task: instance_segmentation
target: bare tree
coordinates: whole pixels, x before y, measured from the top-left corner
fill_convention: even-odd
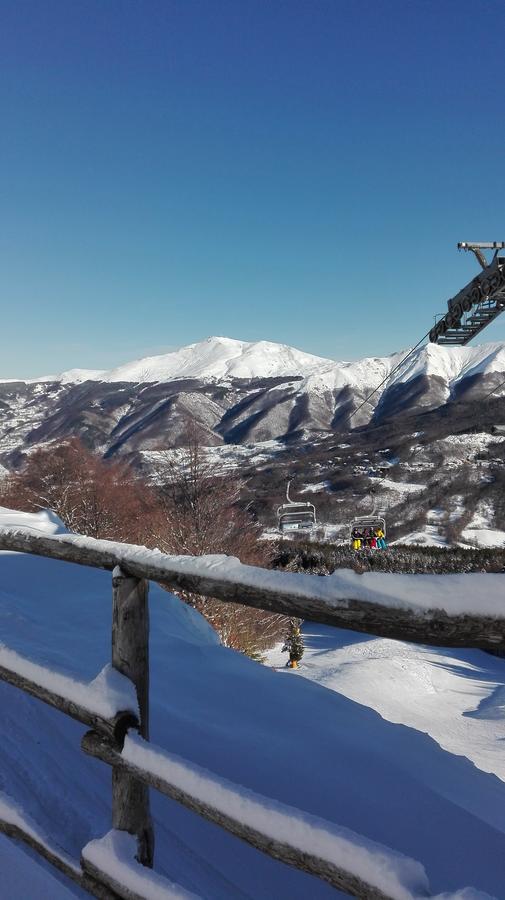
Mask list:
[[[266,563],[269,555],[267,547],[258,541],[260,530],[249,511],[242,506],[241,499],[243,485],[242,480],[232,473],[219,471],[206,455],[200,443],[196,430],[188,426],[186,446],[160,455],[157,467],[157,479],[161,513],[160,530],[160,541],[169,552],[196,555],[211,553],[224,553],[239,556],[242,561],[253,564]]]
[[[152,492],[125,463],[108,463],[85,448],[77,438],[60,444],[53,444],[37,450],[28,457],[23,469],[5,478],[0,485],[0,502],[8,507],[33,511],[48,508],[54,510],[70,530],[94,537],[135,542],[145,540],[150,532],[148,514],[152,506]]]
[[[233,473],[220,471],[209,459],[200,443],[196,430],[188,424],[186,446],[176,451],[170,451],[160,456],[156,474],[160,499],[158,520],[156,530],[158,547],[168,553],[200,555],[221,553],[238,557],[242,562],[253,565],[269,565],[271,557],[269,545],[260,539],[260,528],[249,511],[242,503],[243,485],[242,480]],[[224,644],[254,655],[267,648],[284,633],[286,626],[285,617],[233,604],[189,594],[181,594],[184,600],[204,614],[219,634]]]

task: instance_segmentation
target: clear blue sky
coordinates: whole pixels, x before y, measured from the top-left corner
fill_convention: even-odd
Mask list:
[[[474,260],[456,251],[457,240],[505,240],[504,3],[498,0],[223,0],[0,0],[0,203],[1,377],[32,376],[76,366],[103,367],[219,334],[246,340],[269,339],[335,358],[381,355],[415,343],[453,294],[477,271]],[[486,332],[485,339],[505,340],[505,316]]]

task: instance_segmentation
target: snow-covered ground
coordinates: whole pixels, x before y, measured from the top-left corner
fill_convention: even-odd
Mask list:
[[[436,648],[369,636],[306,622],[303,627],[305,650],[299,674],[375,710],[388,721],[407,725],[422,733],[428,734],[445,750],[457,757],[465,757],[483,772],[493,773],[505,783],[505,757],[503,753],[505,738],[505,661],[478,650]],[[267,655],[268,663],[291,675],[290,670],[285,669],[286,656],[280,644]],[[485,802],[479,813],[487,818],[490,814]],[[500,827],[505,828],[505,816],[500,816]],[[405,766],[413,762],[405,760]]]
[[[427,510],[426,520],[426,524],[422,530],[412,532],[393,543],[397,543],[403,545],[416,545],[438,547],[444,547],[448,546],[444,531],[442,529],[442,525],[445,519],[445,511],[438,508]]]
[[[426,489],[426,485],[399,481],[395,481],[385,478],[377,479],[377,483],[380,488],[389,491],[393,491],[402,494],[415,494],[421,492]]]
[[[264,463],[270,462],[279,454],[285,451],[285,446],[281,441],[269,440],[250,445],[226,444],[210,447],[203,447],[201,451],[205,462],[215,467],[215,471],[222,473],[235,470],[243,464],[259,466]],[[141,451],[141,455],[150,470],[154,472],[161,471],[167,466],[184,462],[187,457],[187,451],[179,448],[169,448],[161,451]]]
[[[476,547],[505,547],[505,532],[491,527],[493,512],[492,505],[486,501],[481,501],[476,509],[472,518],[466,528],[462,531],[461,538],[463,543]]]
[[[316,683],[292,673],[280,674],[221,646],[201,616],[161,589],[152,586],[150,597],[151,627],[151,740],[166,751],[252,792],[297,809],[304,820],[323,819],[335,830],[351,832],[419,861],[425,867],[433,893],[456,890],[469,884],[503,900],[505,844],[505,783],[490,772],[494,754],[477,746],[463,755],[412,720],[415,710],[403,710],[403,695],[385,669],[374,673],[355,667],[369,693],[354,697],[321,678]],[[78,750],[84,727],[2,682],[0,692],[0,787],[57,843],[77,859],[83,847],[110,831],[110,771]],[[15,652],[87,684],[110,662],[110,574],[32,556],[1,553],[0,558],[0,633],[2,642]],[[269,859],[153,791],[152,803],[156,826],[156,871],[206,900],[276,900],[280,898],[327,900],[340,895],[326,884]],[[25,862],[15,886],[0,880],[0,900],[40,897],[32,887],[42,868],[20,849]],[[320,630],[313,657],[328,674],[343,667],[333,657],[335,636],[342,632]],[[482,727],[490,699],[474,669],[459,676],[465,685],[478,677],[474,707],[482,714],[469,724]],[[461,708],[460,697],[448,697],[442,680],[438,686],[445,710]],[[31,523],[50,532],[59,530],[58,523],[42,513]],[[488,680],[498,687],[505,667],[501,661],[489,659],[494,667]],[[429,665],[449,666],[450,660],[438,651],[430,651]],[[365,636],[346,635],[349,647],[369,641]],[[464,668],[460,651],[450,655],[454,668]],[[396,697],[396,720],[383,710]],[[471,760],[487,756],[489,768],[477,768]],[[483,667],[483,653],[465,661]],[[495,586],[498,576],[476,576]],[[0,859],[12,853],[1,841]],[[473,742],[475,731],[469,727],[465,739]],[[47,887],[48,900],[61,894]],[[491,706],[496,721],[501,704]],[[409,700],[414,707],[416,695],[412,687]],[[442,713],[433,719],[443,728]],[[412,898],[410,890],[394,896]],[[76,888],[66,885],[68,892],[76,897]],[[481,740],[486,747],[487,737],[481,729]],[[392,651],[381,654],[386,663]]]
[[[57,515],[51,510],[42,510],[37,513],[28,513],[20,511],[13,511],[0,506],[0,527],[15,527],[28,528],[32,531],[40,532],[42,534],[52,535],[68,533],[65,527]]]
[[[298,490],[300,494],[307,493],[316,493],[328,490],[330,482],[326,480],[321,482],[308,484],[304,487]]]
[[[438,508],[427,510],[426,523],[423,529],[405,535],[393,544],[444,547],[450,546],[445,535],[445,530],[444,526],[446,521],[455,521],[466,512],[460,498],[452,497],[452,508],[451,512]],[[493,512],[492,505],[487,501],[482,501],[478,506],[471,520],[461,533],[460,546],[479,548],[505,548],[505,531],[492,527]]]
[[[0,897],[4,900],[15,900],[22,897],[26,900],[75,900],[76,893],[58,880],[59,876],[52,872],[41,862],[29,857],[23,849],[0,833]]]

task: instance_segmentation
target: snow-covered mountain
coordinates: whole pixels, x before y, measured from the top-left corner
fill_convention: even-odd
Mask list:
[[[223,337],[211,337],[206,340],[166,354],[137,360],[102,374],[99,379],[110,383],[122,381],[165,382],[182,378],[222,381],[233,379],[248,379],[308,375],[317,371],[329,361],[285,345],[264,341],[250,343]]]
[[[0,379],[0,384],[40,384],[44,383],[79,384],[89,381],[108,384],[127,383],[167,383],[178,380],[189,379],[203,382],[228,383],[238,380],[252,381],[269,378],[300,379],[308,392],[338,391],[346,388],[358,392],[373,390],[384,379],[391,376],[384,388],[379,389],[373,405],[377,404],[379,397],[393,388],[419,378],[439,378],[448,396],[453,393],[458,384],[468,378],[505,372],[505,343],[495,343],[451,348],[430,344],[420,348],[406,361],[401,363],[408,351],[400,351],[385,357],[373,357],[350,361],[337,361],[313,355],[285,345],[267,341],[248,342],[222,337],[212,337],[162,355],[142,358],[109,370],[94,370],[75,368],[59,375],[28,379]]]
[[[384,357],[363,358],[353,362],[337,361],[307,353],[284,344],[267,341],[247,342],[224,337],[210,337],[204,340],[161,355],[141,358],[109,370],[74,368],[60,374],[27,379],[0,379],[0,383],[35,383],[46,382],[81,383],[85,381],[115,382],[165,382],[182,378],[197,378],[202,380],[249,379],[290,376],[303,378],[314,375],[328,378],[336,384],[357,384],[379,375],[383,377],[392,370],[407,352],[403,351]],[[408,378],[418,374],[429,374],[452,380],[464,377],[474,371],[501,371],[505,369],[505,344],[495,343],[466,347],[450,348],[429,344],[419,350],[407,365]]]
[[[307,376],[334,363],[330,360],[309,354],[286,345],[267,341],[247,342],[224,337],[210,337],[206,340],[194,343],[165,354],[137,359],[110,370],[95,370],[76,368],[64,372],[57,376],[46,376],[27,380],[27,383],[55,381],[62,383],[81,383],[85,381],[97,381],[109,383],[127,382],[140,383],[165,382],[185,378],[220,381],[235,379],[248,379],[293,376]],[[13,383],[16,379],[0,379],[0,383]]]
[[[104,383],[163,383],[183,379],[224,382],[240,379],[248,380],[292,377],[311,381],[311,385],[333,390],[348,387],[358,390],[374,387],[392,372],[407,354],[407,349],[384,357],[365,358],[354,361],[337,361],[309,354],[286,345],[267,341],[247,342],[224,337],[211,337],[165,354],[138,359],[110,370],[71,369],[59,375],[19,380],[27,383],[58,382],[64,384],[72,384],[94,381]],[[456,384],[465,378],[505,371],[505,343],[490,343],[481,345],[450,348],[429,343],[418,349],[393,376],[387,387],[406,382],[418,377],[439,377],[451,391]],[[17,383],[15,379],[0,379],[0,384]]]
[[[442,410],[460,402],[477,403],[494,389],[498,396],[505,395],[505,343],[450,348],[427,344],[403,362],[407,351],[344,363],[314,356],[284,345],[263,341],[253,343],[214,337],[164,355],[142,359],[108,371],[74,369],[54,378],[0,382],[0,464],[10,466],[19,452],[48,441],[76,434],[97,450],[111,454],[165,449],[182,443],[189,419],[199,428],[202,442],[210,446],[246,444],[288,438],[292,443],[383,422],[432,410]]]
[[[466,347],[448,347],[428,344],[420,348],[402,365],[402,360],[409,350],[403,350],[385,357],[364,358],[354,361],[337,361],[313,355],[286,345],[267,341],[248,342],[222,337],[211,337],[205,340],[162,355],[142,358],[110,370],[72,369],[55,376],[26,379],[0,379],[0,384],[28,384],[47,383],[76,384],[91,381],[103,383],[164,383],[184,379],[197,379],[204,382],[228,382],[236,379],[251,380],[270,378],[293,378],[309,380],[310,386],[334,390],[349,387],[358,390],[375,387],[400,365],[388,384],[387,389],[398,383],[405,383],[417,377],[439,377],[450,390],[459,382],[465,378],[505,371],[505,343],[492,343]]]

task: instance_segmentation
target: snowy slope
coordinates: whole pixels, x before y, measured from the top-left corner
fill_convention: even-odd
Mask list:
[[[479,345],[450,347],[441,346],[434,344],[427,344],[414,354],[405,364],[393,380],[405,382],[420,375],[437,376],[453,387],[464,378],[479,375],[505,372],[505,343],[487,343]]]
[[[3,835],[0,835],[0,896],[6,900],[13,900],[21,896],[30,900],[75,900],[76,895],[58,880],[56,875],[35,859],[28,857],[26,852],[15,843]]]
[[[0,527],[16,527],[29,528],[33,531],[39,532],[45,534],[60,534],[69,533],[57,515],[51,510],[44,509],[36,513],[28,513],[20,511],[13,511],[0,506]]]
[[[405,724],[432,737],[445,750],[457,756],[465,757],[483,772],[493,773],[505,783],[505,761],[502,750],[505,739],[505,661],[478,650],[441,648],[415,645],[306,622],[303,628],[305,649],[300,675],[377,711],[388,721]],[[280,645],[268,654],[269,664],[279,667],[285,663],[286,655],[281,653]],[[484,802],[479,814],[487,817],[490,811]],[[505,817],[499,826],[505,827]]]
[[[434,893],[472,885],[503,900],[505,844],[505,784],[413,728],[387,722],[374,711],[306,679],[280,675],[220,646],[203,618],[155,586],[151,591],[151,740],[170,751],[250,789],[354,831],[423,862]],[[78,751],[83,727],[4,684],[0,684],[0,789],[8,793],[61,845],[76,857],[85,843],[110,829],[110,772]],[[110,574],[40,558],[4,553],[0,555],[0,639],[14,650],[83,680],[90,681],[110,658]],[[329,886],[266,858],[157,794],[152,794],[157,836],[156,869],[207,900],[292,898],[321,900],[338,896]],[[0,891],[1,900],[25,900],[28,888],[20,883],[18,895]],[[52,528],[58,525],[37,518],[35,526]]]
[[[106,382],[162,382],[183,378],[197,378],[205,380],[226,380],[232,378],[247,379],[280,376],[297,376],[308,374],[327,364],[327,360],[284,345],[263,341],[250,343],[223,337],[211,337],[205,340],[159,356],[143,358],[102,373],[92,373],[87,377]],[[72,372],[66,372],[60,377],[67,382],[72,380]],[[84,370],[78,370],[79,380],[83,380]]]
[[[140,360],[115,369],[105,375],[102,380],[111,381],[166,381],[176,378],[195,378],[220,380],[232,378],[242,378],[269,377],[283,375],[298,375],[308,373],[315,370],[327,361],[323,359],[303,352],[287,346],[265,341],[250,343],[222,337],[211,337],[205,341],[190,345],[172,353]]]

